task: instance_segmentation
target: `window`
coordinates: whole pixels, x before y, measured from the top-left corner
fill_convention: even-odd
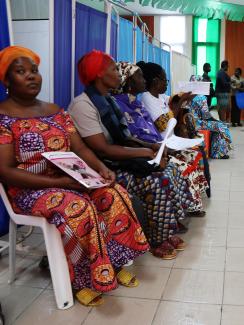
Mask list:
[[[185,16],[162,16],[160,19],[160,41],[171,45],[173,50],[182,53],[184,53],[184,47],[186,40],[186,21]]]
[[[203,64],[207,62],[211,64],[211,71],[209,75],[215,85],[217,71],[219,70],[220,50],[220,20],[214,20],[194,17],[193,22],[193,44],[192,63],[196,65],[196,75],[203,75]],[[215,104],[214,100],[211,104]]]

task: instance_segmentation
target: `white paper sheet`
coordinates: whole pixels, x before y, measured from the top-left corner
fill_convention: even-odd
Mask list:
[[[185,92],[191,92],[192,94],[201,95],[209,95],[210,91],[210,82],[200,82],[196,81],[192,82],[186,81],[179,81],[177,84],[175,91],[176,93]]]
[[[165,135],[164,139],[161,143],[160,149],[159,150],[156,156],[153,160],[148,161],[148,163],[153,164],[160,165],[160,163],[165,147],[166,146],[171,149],[176,150],[184,150],[198,145],[202,143],[204,140],[203,138],[195,139],[190,139],[186,138],[178,137],[174,135],[174,127],[176,126],[177,122],[176,118],[171,118],[168,123],[167,127],[165,131]]]

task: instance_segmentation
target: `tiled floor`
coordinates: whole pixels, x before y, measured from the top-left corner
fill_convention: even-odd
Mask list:
[[[74,307],[65,311],[60,311],[56,309],[49,273],[39,270],[38,265],[39,258],[19,256],[17,260],[17,266],[18,278],[14,285],[8,286],[7,281],[7,257],[5,253],[0,260],[0,297],[8,324],[21,325],[41,325],[45,324],[60,325],[67,324],[78,325],[113,325],[221,325],[244,325],[244,178],[243,174],[244,158],[244,129],[236,128],[232,130],[235,147],[230,160],[220,160],[211,161],[212,183],[212,199],[204,199],[207,217],[199,219],[195,218],[191,220],[189,232],[184,237],[188,244],[186,251],[179,253],[175,261],[165,261],[152,257],[149,253],[138,259],[133,267],[140,281],[140,287],[133,289],[121,287],[105,297],[105,304],[98,308],[86,308],[76,303]],[[36,232],[31,238],[27,240],[28,244],[42,249],[42,236]]]

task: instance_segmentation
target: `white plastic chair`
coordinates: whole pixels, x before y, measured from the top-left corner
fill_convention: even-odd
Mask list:
[[[17,225],[21,225],[36,226],[41,228],[43,232],[52,280],[57,306],[60,309],[67,309],[73,306],[74,303],[68,266],[60,234],[54,225],[48,223],[45,218],[41,217],[17,214],[13,210],[2,184],[0,182],[0,194],[10,217],[9,234],[9,273],[10,271],[9,283],[12,283],[15,279],[16,255],[16,239]]]

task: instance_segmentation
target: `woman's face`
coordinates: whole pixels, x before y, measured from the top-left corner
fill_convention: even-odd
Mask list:
[[[10,94],[24,98],[31,98],[36,97],[39,93],[41,89],[42,82],[42,78],[38,70],[38,66],[30,59],[25,57],[21,57],[13,61],[8,70],[6,78],[5,85],[9,88]]]
[[[130,79],[129,81],[129,85],[133,93],[138,94],[144,92],[145,90],[146,85],[145,80],[143,76],[142,70],[140,69],[138,69]]]
[[[157,78],[156,76],[157,84],[157,89],[159,94],[162,94],[166,92],[168,84],[168,82],[165,71],[163,69],[161,73]]]
[[[103,83],[107,88],[112,89],[117,89],[120,85],[121,81],[121,77],[115,62],[111,60],[111,63],[103,74],[100,78]]]

